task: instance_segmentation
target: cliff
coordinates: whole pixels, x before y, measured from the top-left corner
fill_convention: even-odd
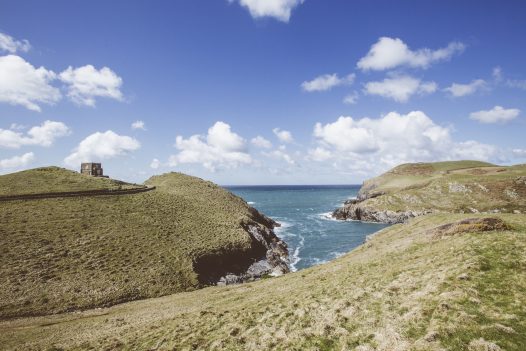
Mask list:
[[[215,286],[189,292],[122,304],[108,308],[49,316],[0,321],[0,349],[11,350],[294,350],[352,350],[365,351],[420,350],[494,350],[523,351],[526,345],[526,264],[524,258],[526,247],[526,216],[522,214],[439,214],[413,218],[406,223],[391,226],[375,234],[363,245],[334,261],[272,279],[264,279],[252,283],[222,287]]]
[[[333,211],[333,217],[342,220],[357,220],[387,223],[401,223],[411,218],[431,213],[520,213],[526,211],[526,164],[506,167],[475,161],[455,161],[448,162],[404,164],[364,183],[356,199],[349,200],[340,208]]]
[[[108,306],[119,303],[193,290],[211,285],[253,280],[268,275],[278,275],[288,272],[286,244],[275,235],[273,228],[279,224],[250,207],[245,201],[214,184],[197,178],[175,173],[153,177],[145,183],[151,191],[134,193],[136,189],[145,189],[144,185],[130,184],[109,179],[91,177],[54,167],[21,172],[0,177],[0,196],[32,195],[21,200],[0,201],[0,282],[0,318],[41,315]],[[36,194],[54,194],[73,191],[83,196],[69,197],[32,198]],[[111,196],[94,196],[105,191],[118,192],[129,188],[132,192]]]

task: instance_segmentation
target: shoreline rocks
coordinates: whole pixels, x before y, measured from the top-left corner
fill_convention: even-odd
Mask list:
[[[339,220],[356,220],[368,222],[375,222],[389,224],[403,223],[412,218],[433,212],[429,210],[419,211],[410,211],[398,212],[387,210],[380,210],[372,209],[362,205],[363,200],[354,199],[345,202],[344,206],[333,211],[332,217]]]
[[[282,226],[268,217],[254,210],[253,214],[257,217],[259,223],[244,223],[242,225],[253,241],[254,255],[241,271],[237,271],[233,270],[221,276],[215,283],[217,285],[226,285],[237,284],[257,280],[269,276],[279,276],[290,272],[289,261],[289,256],[287,244],[274,233],[273,228]]]

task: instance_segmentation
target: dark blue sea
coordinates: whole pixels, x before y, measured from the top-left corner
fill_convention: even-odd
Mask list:
[[[331,219],[330,214],[334,209],[342,205],[345,200],[356,197],[359,189],[358,185],[340,185],[320,186],[226,186],[230,191],[246,200],[249,204],[280,223],[282,227],[275,230],[276,234],[288,243],[292,269],[297,270],[324,263],[343,255],[364,242],[366,236],[385,227],[387,225],[352,221],[338,221]]]

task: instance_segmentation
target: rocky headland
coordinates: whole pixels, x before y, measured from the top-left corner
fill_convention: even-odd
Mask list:
[[[523,213],[526,208],[526,165],[504,167],[476,161],[456,161],[450,162],[405,164],[394,168],[378,177],[365,181],[356,198],[348,200],[332,214],[333,218],[341,220],[356,220],[392,224],[406,222],[408,219],[432,213]]]
[[[130,184],[106,178],[95,178],[57,167],[46,167],[0,176],[0,279],[2,286],[0,293],[0,319],[17,317],[42,315],[104,307],[126,302],[194,290],[213,285],[229,284],[255,280],[265,276],[276,276],[289,272],[287,246],[273,231],[279,224],[257,211],[240,198],[213,183],[179,173],[168,173],[150,178],[144,185]],[[113,196],[99,196],[107,193]]]

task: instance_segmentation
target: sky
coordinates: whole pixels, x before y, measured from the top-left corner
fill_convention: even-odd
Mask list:
[[[226,185],[275,184],[356,184],[401,163],[467,159],[477,159],[505,165],[526,162],[526,1],[337,0],[295,0],[57,1],[0,0],[0,174],[52,165],[78,170],[81,162],[102,162],[105,173],[114,178],[141,183],[154,174],[179,171]]]

